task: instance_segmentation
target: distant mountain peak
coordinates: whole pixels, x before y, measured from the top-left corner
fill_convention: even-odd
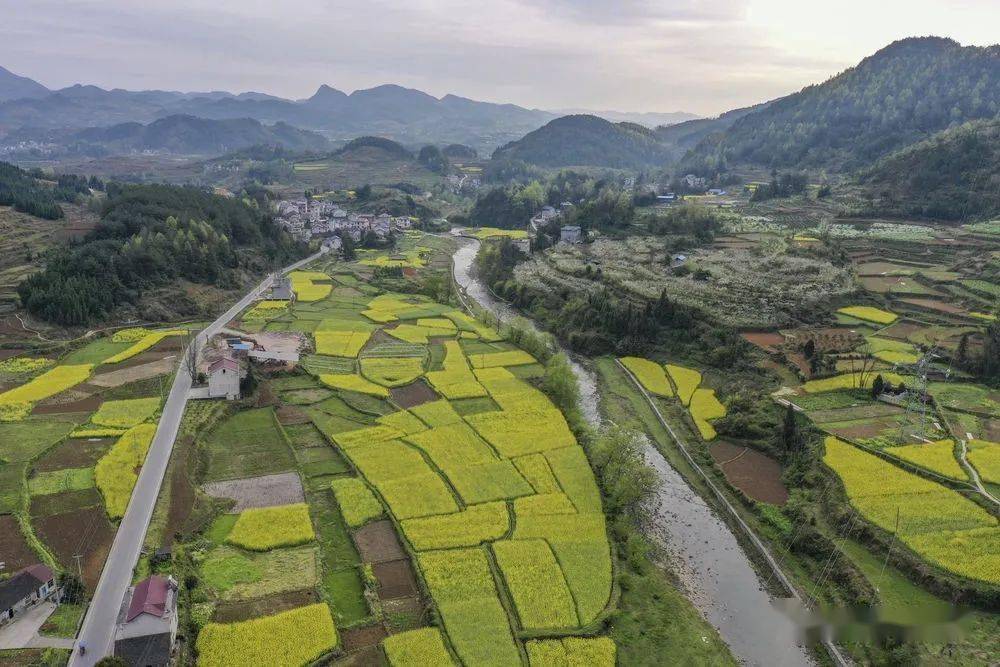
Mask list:
[[[326,84],[321,84],[316,91],[307,101],[310,103],[337,101],[342,101],[348,97],[345,93]]]
[[[0,102],[17,99],[26,98],[36,98],[46,96],[51,92],[48,88],[29,78],[15,74],[0,65]]]

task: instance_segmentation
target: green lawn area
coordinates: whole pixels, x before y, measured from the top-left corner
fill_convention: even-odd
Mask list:
[[[89,467],[73,468],[44,472],[37,474],[28,481],[30,495],[46,495],[56,493],[86,489],[94,486],[94,469]]]
[[[82,416],[79,420],[66,415],[44,417],[30,417],[22,421],[6,423],[0,423],[0,460],[8,462],[18,462],[30,460],[69,434],[77,423],[83,421],[87,418]]]
[[[100,364],[106,359],[130,347],[133,343],[124,342],[122,343],[115,343],[110,336],[97,339],[70,353],[60,361],[64,364]]]
[[[78,626],[85,609],[84,606],[75,604],[63,604],[58,606],[48,618],[39,630],[40,634],[48,636],[65,637],[69,638],[75,637]]]
[[[206,557],[201,567],[205,584],[213,589],[225,600],[257,598],[283,592],[314,587],[318,581],[318,566],[315,545],[288,549],[278,549],[263,553],[251,553],[226,545],[212,550]]]
[[[208,459],[205,481],[213,481],[257,476],[291,470],[295,467],[291,451],[277,426],[272,408],[260,408],[238,412],[227,419],[214,429],[206,440]]]

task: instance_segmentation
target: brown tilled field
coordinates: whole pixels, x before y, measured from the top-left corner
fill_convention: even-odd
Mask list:
[[[403,408],[409,408],[439,399],[437,395],[422,379],[410,384],[402,387],[390,388],[390,395],[393,402]]]
[[[723,441],[719,441],[710,445],[710,453],[725,475],[728,482],[754,500],[783,506],[788,500],[788,491],[781,479],[782,469],[777,461],[758,451]]]
[[[353,537],[362,561],[368,563],[380,563],[408,558],[397,536],[392,523],[387,520],[383,520],[370,523],[353,533]]]
[[[415,575],[409,559],[403,559],[394,561],[373,564],[373,573],[379,583],[379,597],[384,600],[415,596],[419,594]]]
[[[82,555],[81,563],[84,582],[91,592],[95,588],[115,534],[115,528],[108,520],[103,507],[99,505],[75,510],[60,514],[35,518],[33,523],[39,537],[53,553],[62,567],[75,572],[77,565],[74,554]]]
[[[231,623],[274,614],[321,601],[319,595],[315,589],[286,592],[253,600],[225,601],[219,602],[214,610],[212,621],[222,623]]]
[[[22,534],[16,518],[11,515],[0,515],[0,558],[5,564],[5,573],[11,573],[29,565],[39,562],[40,558],[29,545]]]
[[[114,438],[88,439],[69,438],[50,450],[35,462],[34,466],[39,472],[58,470],[69,468],[90,467],[95,465],[99,458],[105,454],[114,442]]]

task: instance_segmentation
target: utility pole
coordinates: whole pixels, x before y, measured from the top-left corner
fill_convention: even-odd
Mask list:
[[[81,582],[83,581],[82,566],[81,564],[82,554],[74,554],[73,557],[76,561],[78,568],[78,575]]]

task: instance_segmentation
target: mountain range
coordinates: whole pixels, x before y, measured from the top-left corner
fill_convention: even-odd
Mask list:
[[[92,127],[106,128],[123,124],[149,124],[170,116],[190,116],[211,120],[251,119],[270,124],[286,124],[320,133],[331,140],[349,139],[361,135],[382,135],[410,145],[429,143],[453,143],[469,145],[487,154],[499,145],[519,137],[558,117],[559,113],[505,104],[482,102],[450,94],[438,99],[424,92],[391,84],[347,93],[322,84],[309,99],[291,100],[256,92],[236,94],[218,91],[200,92],[106,90],[96,86],[79,84],[52,91],[35,82],[0,68],[0,136],[17,134],[21,130],[80,130]],[[689,118],[691,114],[630,114],[623,112],[607,112],[618,117],[643,117],[647,123],[673,122]],[[210,152],[208,146],[197,152]]]

